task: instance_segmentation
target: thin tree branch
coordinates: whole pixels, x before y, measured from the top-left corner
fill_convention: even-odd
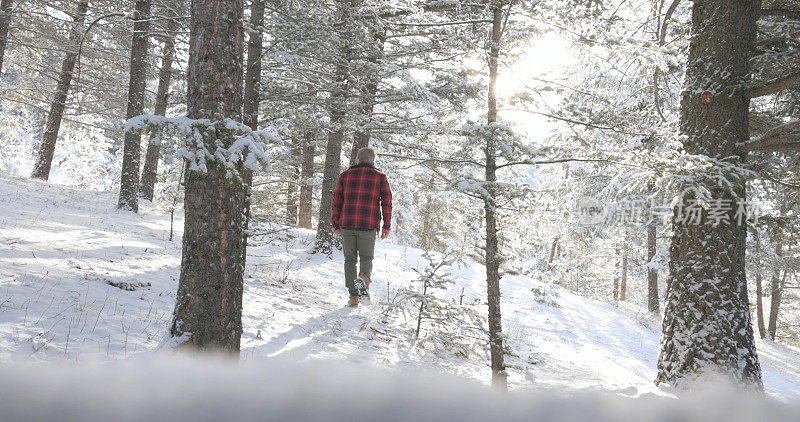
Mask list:
[[[504,163],[496,166],[498,170],[502,168],[519,165],[528,165],[532,166],[550,164],[554,164],[572,162],[600,162],[640,168],[647,168],[647,167],[624,162],[607,159],[575,158],[563,158],[559,159],[535,160],[523,160]],[[451,159],[431,158],[415,157],[392,154],[382,153],[381,156],[401,159],[414,160],[418,161],[422,164],[430,162],[449,164],[470,164],[481,167],[485,167],[485,164],[472,160],[460,159]]]
[[[760,9],[760,16],[764,17],[767,16],[771,16],[784,17],[795,20],[800,20],[800,10],[796,10],[785,8],[772,8],[768,9]]]
[[[781,180],[770,177],[767,177],[767,179],[773,182],[782,186],[794,189],[796,189],[800,190],[800,185],[785,182]]]
[[[749,89],[746,94],[748,98],[756,98],[776,93],[783,90],[800,86],[800,71],[799,71],[787,76],[771,80],[761,85],[756,86]]]
[[[565,117],[543,112],[539,111],[519,108],[502,108],[497,111],[521,111],[533,114],[536,114],[574,124],[602,130],[607,130],[628,135],[643,136],[650,135],[645,133],[639,133],[622,131],[612,126],[602,126],[594,123],[578,121]]]
[[[663,46],[665,43],[667,32],[668,25],[672,16],[674,13],[681,0],[673,0],[673,1],[668,8],[664,15],[663,21],[660,32],[659,39],[659,45]]]
[[[796,38],[786,34],[782,34],[782,35],[766,38],[756,42],[754,45],[757,49],[765,50],[773,46],[780,44],[784,42],[793,41],[797,41]]]
[[[766,131],[762,137],[762,139],[766,138],[775,137],[786,133],[795,131],[800,130],[800,120],[794,120],[779,126],[777,126]]]
[[[764,140],[760,139],[747,144],[739,149],[746,152],[756,151],[767,152],[799,151],[800,151],[800,136],[795,137],[786,137],[772,138]]]
[[[432,162],[448,164],[470,164],[482,167],[485,165],[474,160],[460,159],[451,159],[431,158],[415,157],[384,153],[379,154],[383,157],[389,157],[393,158],[402,159],[413,160],[423,162]]]
[[[482,19],[474,19],[476,20],[453,21],[444,22],[422,23],[398,22],[389,22],[389,24],[394,25],[403,26],[426,27],[446,26],[461,25],[481,23],[492,23],[492,20]]]
[[[761,137],[740,147],[741,151],[762,151],[769,152],[798,150],[798,143],[800,143],[800,134],[796,133],[800,130],[800,120],[796,120],[770,129]]]
[[[604,159],[563,158],[561,159],[537,160],[527,160],[504,163],[495,167],[499,169],[506,167],[518,165],[535,165],[554,164],[572,162],[598,162],[615,164],[632,167],[643,168],[647,168],[647,167],[619,161]]]

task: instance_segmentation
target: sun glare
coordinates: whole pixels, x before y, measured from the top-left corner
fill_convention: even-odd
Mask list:
[[[569,45],[564,39],[554,34],[550,33],[532,41],[521,53],[517,60],[508,67],[501,68],[496,87],[498,97],[502,99],[512,99],[530,89],[536,79],[549,79],[556,78],[574,63],[574,57],[570,54]]]

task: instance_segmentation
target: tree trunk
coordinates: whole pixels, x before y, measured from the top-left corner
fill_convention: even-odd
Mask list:
[[[170,333],[179,346],[202,350],[216,350],[238,355],[242,330],[241,322],[244,258],[246,252],[243,231],[246,202],[244,183],[238,175],[229,175],[224,164],[212,158],[206,161],[207,170],[203,172],[187,169],[185,187],[185,223],[181,269],[175,310]],[[191,7],[191,25],[187,82],[187,112],[190,119],[211,119],[215,126],[205,132],[204,145],[213,155],[219,142],[223,148],[229,148],[237,138],[226,129],[225,123],[219,116],[241,121],[242,100],[243,0],[218,1],[214,0],[193,0]],[[238,162],[237,169],[242,175],[242,163]]]
[[[352,147],[350,158],[350,165],[354,165],[357,164],[357,158],[356,156],[359,149],[364,148],[369,146],[370,137],[370,133],[369,129],[361,127],[354,134],[353,149]]]
[[[550,253],[548,259],[546,269],[548,272],[554,260],[556,253],[559,238],[557,235],[553,240]]]
[[[647,273],[648,283],[648,309],[650,312],[657,313],[659,312],[658,277],[657,270],[653,268],[648,267]],[[647,242],[648,264],[652,265],[657,249],[656,238],[657,230],[655,222],[651,222],[648,226],[647,231]]]
[[[614,270],[615,277],[613,283],[613,299],[616,303],[619,299],[619,280],[620,282],[619,274],[620,262],[617,258],[620,254],[619,248],[615,248],[615,272]]]
[[[7,46],[7,38],[10,25],[13,7],[13,0],[1,0],[0,3],[0,76],[2,74],[4,54]]]
[[[369,78],[362,92],[361,104],[359,112],[361,116],[362,120],[360,127],[355,132],[353,146],[350,157],[350,165],[355,165],[357,151],[362,148],[368,147],[371,136],[369,126],[371,120],[374,112],[375,102],[380,76],[380,72],[378,68],[378,64],[383,57],[384,48],[386,39],[385,29],[375,33],[373,39],[377,50],[372,54],[370,54],[369,61],[373,68],[368,75]]]
[[[333,194],[340,171],[340,163],[342,147],[343,133],[342,121],[344,116],[344,109],[340,107],[334,107],[330,114],[330,128],[327,137],[327,144],[320,204],[318,224],[314,252],[331,255],[334,241],[332,230],[332,212]],[[334,92],[335,96],[343,103],[344,93]]]
[[[628,270],[628,257],[627,244],[623,250],[622,263],[622,269],[620,287],[620,300],[625,302],[626,298],[626,293]]]
[[[767,329],[767,333],[770,339],[774,340],[776,333],[778,316],[781,302],[782,290],[782,286],[780,274],[780,267],[776,267],[773,272],[773,275],[771,280],[770,291],[771,296],[770,301],[770,309]],[[776,232],[776,239],[775,254],[779,257],[783,257],[783,236],[779,228]]]
[[[260,101],[259,88],[262,68],[261,63],[261,57],[263,46],[263,29],[265,4],[264,0],[252,0],[251,8],[250,24],[252,28],[248,36],[247,55],[247,68],[245,74],[245,84],[243,98],[243,123],[253,130],[258,130],[258,117]],[[252,190],[253,173],[248,169],[243,169],[243,178],[245,194],[244,226],[242,231],[243,245],[247,245],[251,214]],[[246,261],[246,254],[241,258],[243,267]]]
[[[244,107],[244,123],[253,130],[257,130],[258,125],[259,99],[259,86],[261,78],[261,55],[263,47],[263,30],[265,6],[264,0],[252,0],[250,23],[252,28],[249,34],[247,56],[247,67],[245,76]]]
[[[693,189],[706,188],[714,200],[731,201],[727,223],[712,224],[705,210],[699,223],[683,218],[680,203],[674,210],[673,235],[671,241],[668,285],[656,382],[688,390],[697,379],[722,375],[745,388],[763,391],[760,365],[758,361],[750,317],[745,272],[745,252],[746,224],[736,220],[737,199],[746,200],[744,177],[731,171],[726,174],[727,183],[719,183],[715,177],[704,177],[699,170],[692,183]],[[707,0],[693,4],[691,38],[681,106],[680,124],[685,152],[721,160],[732,160],[740,166],[745,157],[736,147],[749,139],[749,101],[741,85],[750,78],[749,61],[752,55],[760,0]],[[692,192],[681,198],[683,205],[696,198]]]
[[[758,230],[756,227],[755,230],[756,250],[759,257],[757,264],[755,277],[756,283],[756,305],[757,325],[759,332],[760,338],[765,338],[766,332],[764,320],[763,303],[762,279],[761,266],[761,248],[760,235]]]
[[[290,226],[296,226],[298,218],[298,208],[297,187],[299,179],[299,163],[302,153],[301,141],[295,137],[290,148],[290,160],[287,177],[286,196],[286,224]]]
[[[423,225],[419,241],[419,247],[423,250],[429,250],[429,235],[430,227],[431,199],[428,195],[422,214]]]
[[[500,284],[496,205],[494,182],[496,182],[496,145],[492,135],[487,136],[485,153],[486,157],[485,175],[487,195],[484,199],[484,211],[486,226],[486,236],[485,259],[486,263],[489,339],[493,387],[507,392],[507,375],[504,360],[504,354],[500,297],[501,299]],[[497,80],[501,33],[503,14],[499,4],[494,4],[489,55],[489,76],[487,124],[491,125],[497,121],[497,102],[495,89]]]
[[[148,38],[150,13],[151,4],[150,0],[135,0],[135,16],[130,56],[130,65],[128,99],[126,118],[130,119],[144,113],[144,96],[146,87]],[[138,212],[138,197],[141,145],[141,130],[129,130],[125,132],[118,208]]]
[[[340,3],[343,25],[347,28],[339,34],[341,43],[339,60],[336,65],[335,78],[329,104],[330,116],[330,126],[328,130],[326,152],[317,231],[313,252],[331,255],[334,243],[334,237],[332,231],[332,205],[334,189],[340,172],[341,162],[342,143],[344,135],[343,121],[345,116],[346,105],[347,85],[350,73],[349,69],[353,54],[350,44],[354,37],[353,30],[348,26],[352,23],[351,10],[353,6],[349,0],[345,0]]]
[[[59,130],[65,109],[65,105],[69,91],[77,58],[79,45],[83,35],[83,25],[89,4],[88,0],[82,0],[78,5],[75,15],[73,28],[69,37],[69,47],[63,60],[53,101],[51,103],[49,112],[46,119],[45,127],[40,146],[37,159],[31,177],[43,180],[48,180]]]
[[[171,83],[172,73],[172,65],[174,60],[175,52],[174,35],[178,28],[178,22],[174,19],[170,19],[168,25],[168,34],[164,41],[162,62],[159,72],[159,76],[156,99],[154,110],[154,115],[165,116],[169,98],[169,88]],[[154,195],[154,187],[157,175],[160,153],[161,138],[160,138],[161,130],[155,129],[150,138],[146,152],[140,185],[139,196],[152,202]]]
[[[658,283],[658,275],[657,270],[648,266],[647,272],[648,288],[648,311],[652,313],[659,313]],[[649,222],[647,229],[647,248],[648,264],[652,266],[657,250],[657,228],[654,216],[653,220]],[[659,46],[663,46],[665,42],[665,36],[666,26],[662,26],[662,12],[664,5],[664,0],[658,0],[654,9],[656,24],[654,34],[655,39]],[[660,92],[659,82],[661,74],[660,69],[657,65],[653,74],[653,86],[654,104],[657,112],[662,122],[667,122],[663,112],[663,107]],[[671,11],[668,15],[663,17],[666,23],[671,17]],[[648,190],[652,191],[654,185],[652,182],[648,184]]]
[[[423,206],[422,215],[423,226],[419,242],[422,250],[426,251],[433,247],[431,240],[433,238],[431,216],[433,212],[433,195],[429,193],[424,196],[426,196],[425,206]],[[433,190],[434,186],[434,177],[432,174],[428,182],[428,189]]]
[[[415,333],[415,339],[416,341],[419,337],[421,326],[421,322],[423,318],[423,313],[425,309],[426,300],[425,299],[427,296],[428,281],[423,279],[423,285],[422,296],[419,307],[417,323]]]
[[[299,212],[298,224],[302,227],[308,229],[312,228],[313,186],[315,144],[314,133],[310,131],[305,133],[302,149],[302,161],[300,179]]]

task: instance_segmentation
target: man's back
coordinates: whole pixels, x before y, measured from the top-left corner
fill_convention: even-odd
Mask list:
[[[389,229],[391,222],[391,193],[387,176],[368,164],[358,164],[350,168],[341,174],[334,192],[333,205],[333,228],[362,230],[380,229],[381,217],[383,217],[383,229]]]
[[[352,166],[340,175],[334,193],[332,208],[332,222],[334,234],[341,236],[344,259],[344,267],[345,283],[350,295],[348,306],[357,306],[362,298],[368,302],[376,236],[385,239],[389,235],[391,222],[392,198],[387,176],[374,168],[375,152],[371,148],[365,147],[358,150],[356,157],[359,164]],[[383,216],[383,228],[377,233]],[[358,258],[360,272],[357,273],[356,263]]]

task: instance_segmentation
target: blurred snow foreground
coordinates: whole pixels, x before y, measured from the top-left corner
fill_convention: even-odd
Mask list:
[[[483,385],[459,378],[410,372],[395,373],[339,361],[294,362],[273,360],[238,365],[222,361],[198,361],[174,358],[135,358],[124,363],[47,366],[37,365],[7,366],[0,368],[0,419],[11,421],[40,420],[78,421],[141,420],[200,421],[246,420],[271,420],[336,421],[340,420],[411,421],[445,420],[449,421],[516,420],[581,421],[782,421],[797,420],[798,408],[769,400],[718,392],[713,395],[689,396],[679,400],[648,395],[631,398],[597,390],[564,394],[526,392],[502,395]]]

